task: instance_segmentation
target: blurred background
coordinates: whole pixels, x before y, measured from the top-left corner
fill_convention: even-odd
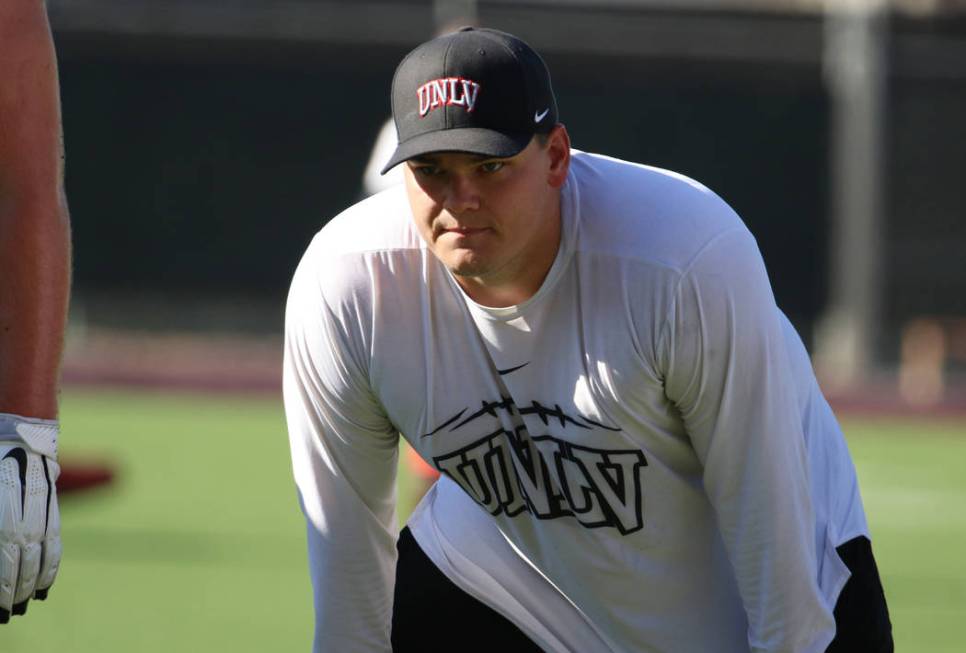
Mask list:
[[[779,303],[805,337],[824,388],[843,421],[857,467],[901,651],[962,651],[956,630],[966,613],[966,310],[966,0],[47,0],[59,60],[75,265],[62,412],[64,460],[111,470],[114,483],[64,496],[65,565],[49,599],[0,632],[0,651],[307,650],[311,635],[311,597],[279,395],[283,306],[289,278],[312,235],[329,219],[364,195],[362,177],[377,135],[389,115],[389,83],[399,58],[445,25],[471,23],[515,32],[544,55],[552,74],[561,114],[577,148],[676,170],[706,183],[734,207],[758,238]],[[419,482],[401,474],[402,518]]]

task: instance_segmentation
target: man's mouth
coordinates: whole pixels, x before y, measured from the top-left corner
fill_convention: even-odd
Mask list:
[[[453,234],[462,237],[468,237],[480,234],[488,231],[488,228],[482,227],[452,227],[442,229],[442,234]]]

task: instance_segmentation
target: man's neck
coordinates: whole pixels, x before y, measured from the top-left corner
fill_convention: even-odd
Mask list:
[[[562,231],[559,200],[554,209],[555,217],[548,221],[548,229],[544,237],[549,242],[555,243],[554,247],[538,248],[536,252],[528,250],[522,253],[519,260],[511,260],[504,268],[484,277],[474,277],[454,275],[455,280],[473,301],[483,306],[494,308],[503,308],[522,304],[535,295],[543,284],[559,252]]]

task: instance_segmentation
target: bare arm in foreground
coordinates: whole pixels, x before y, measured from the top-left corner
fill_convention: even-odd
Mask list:
[[[39,0],[10,0],[0,4],[0,41],[3,45],[0,61],[0,412],[47,419],[56,419],[58,373],[62,349],[69,289],[70,265],[69,219],[63,188],[63,152],[56,61],[44,4]]]
[[[30,598],[45,599],[59,567],[61,554],[59,513],[56,495],[57,467],[57,391],[70,281],[70,239],[68,214],[63,188],[63,152],[56,58],[43,0],[4,0],[0,5],[0,623],[6,623],[12,615],[25,615]]]

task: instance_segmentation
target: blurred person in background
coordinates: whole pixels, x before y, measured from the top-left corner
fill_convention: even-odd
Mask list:
[[[383,123],[378,132],[362,177],[362,188],[363,198],[370,196],[396,185],[402,184],[404,180],[401,168],[396,168],[384,175],[381,171],[395,150],[398,144],[395,127],[391,117]]]
[[[655,650],[681,652],[891,652],[891,629],[852,462],[837,424],[819,389],[801,340],[776,306],[756,242],[734,211],[708,189],[676,173],[571,150],[543,60],[521,40],[499,31],[470,29],[422,44],[399,64],[391,89],[398,144],[384,171],[401,164],[405,183],[367,199],[332,219],[314,239],[295,274],[287,308],[284,390],[294,473],[306,519],[316,615],[315,651],[542,650],[588,653]],[[399,433],[442,474],[397,539],[393,486]]]
[[[70,283],[70,241],[68,212],[63,185],[63,148],[56,57],[43,0],[3,0],[0,4],[0,623],[7,623],[12,615],[24,615],[30,598],[45,599],[60,564],[60,527],[56,488],[57,475],[58,385]]]

